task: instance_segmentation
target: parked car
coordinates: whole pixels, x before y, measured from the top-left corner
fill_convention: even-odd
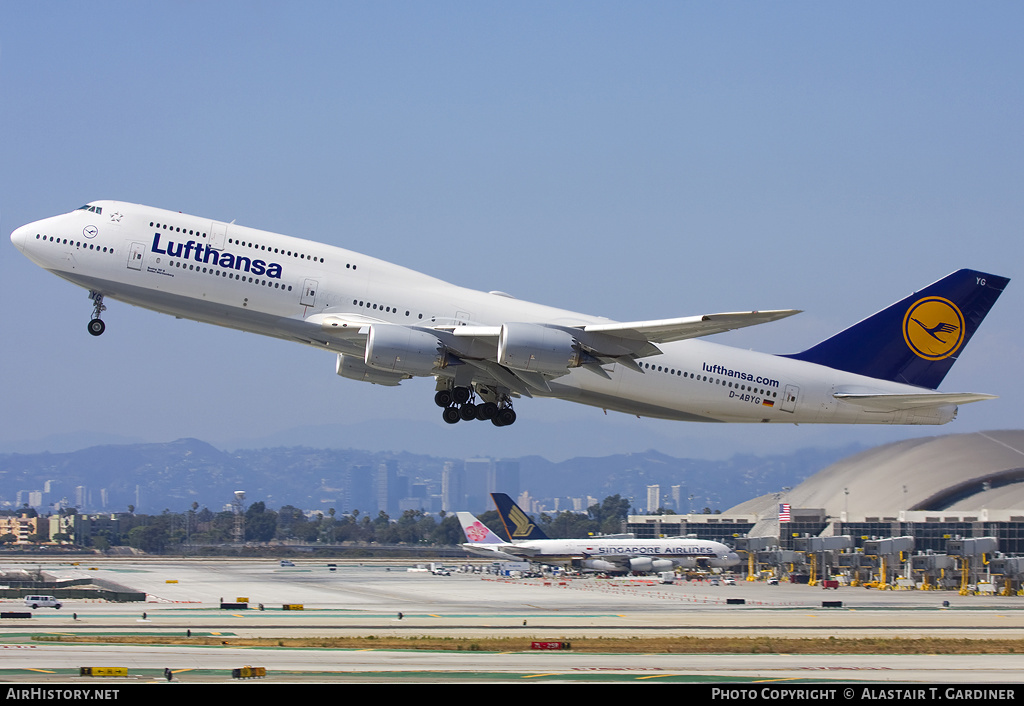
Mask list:
[[[285,567],[293,567],[295,566],[294,562],[293,562],[289,560],[281,560],[280,562],[280,566]]]

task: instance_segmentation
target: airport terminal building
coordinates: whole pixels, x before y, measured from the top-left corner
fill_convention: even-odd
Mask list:
[[[996,586],[999,591],[1021,591],[1024,574],[1024,430],[1008,430],[912,439],[877,447],[833,464],[792,489],[752,499],[718,515],[629,516],[626,530],[642,537],[686,535],[727,542],[746,554],[746,571],[791,575],[814,582],[827,577],[856,583],[966,589],[967,585]]]

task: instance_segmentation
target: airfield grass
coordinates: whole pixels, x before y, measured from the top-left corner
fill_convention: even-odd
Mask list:
[[[738,638],[668,637],[664,638],[575,638],[561,641],[570,643],[572,652],[651,654],[1006,654],[1024,654],[1024,640],[1003,639],[885,638],[784,638],[764,637]],[[532,639],[521,637],[493,638],[398,637],[378,636],[315,638],[245,638],[111,635],[95,636],[38,635],[32,638],[38,641],[70,643],[172,645],[293,648],[300,649],[348,649],[514,652],[531,650]],[[545,642],[560,641],[554,638],[545,638]]]

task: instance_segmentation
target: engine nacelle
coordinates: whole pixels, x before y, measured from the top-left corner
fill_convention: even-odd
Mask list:
[[[386,386],[395,386],[409,376],[399,373],[390,373],[374,369],[367,366],[364,361],[356,357],[339,354],[336,365],[336,373],[344,378],[358,380]]]
[[[428,376],[437,368],[445,367],[448,359],[445,347],[437,337],[427,332],[398,325],[381,325],[373,324],[370,328],[364,359],[365,365],[378,370],[415,376]]]
[[[605,560],[595,559],[580,560],[579,565],[583,568],[597,571],[608,572],[619,572],[623,571],[622,566]]]
[[[586,360],[586,354],[582,353],[574,336],[565,331],[529,323],[506,323],[501,326],[497,349],[497,363],[512,369],[558,375],[564,374],[571,368],[580,367]]]
[[[637,557],[630,559],[629,564],[632,571],[647,573],[659,571],[669,571],[673,569],[674,565],[673,561],[669,559],[653,559],[649,557]]]

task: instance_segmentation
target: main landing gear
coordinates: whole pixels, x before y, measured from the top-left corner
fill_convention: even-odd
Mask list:
[[[106,310],[103,300],[103,295],[96,291],[90,289],[89,297],[94,303],[94,308],[88,326],[89,333],[94,336],[100,336],[105,330],[105,323],[99,318],[102,312]]]
[[[443,409],[442,415],[445,422],[451,424],[461,421],[479,420],[484,421],[490,420],[495,426],[508,426],[514,423],[516,419],[516,414],[512,408],[511,400],[505,395],[499,402],[483,401],[475,404],[475,394],[471,387],[457,386],[436,391],[434,402]]]

